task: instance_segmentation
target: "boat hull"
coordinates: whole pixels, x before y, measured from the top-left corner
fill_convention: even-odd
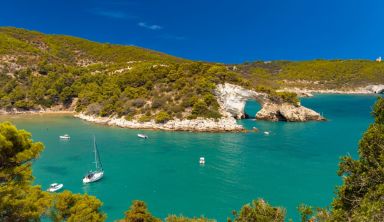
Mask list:
[[[63,184],[59,184],[59,185],[55,187],[51,187],[46,190],[49,192],[55,192],[63,188]]]
[[[149,138],[148,137],[147,135],[141,134],[136,135],[140,138],[145,139]]]
[[[63,136],[58,137],[63,140],[69,140],[70,138],[71,137]]]
[[[95,182],[103,178],[104,172],[102,171],[100,172],[96,172],[91,175],[93,176],[90,176],[88,175],[83,178],[83,183],[90,183]]]

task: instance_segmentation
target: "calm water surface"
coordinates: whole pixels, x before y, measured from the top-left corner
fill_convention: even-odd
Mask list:
[[[341,182],[336,173],[339,157],[348,153],[357,157],[357,143],[373,119],[369,115],[377,96],[333,95],[319,95],[313,98],[302,99],[303,104],[322,113],[330,120],[326,122],[292,123],[245,120],[238,121],[250,130],[254,126],[263,131],[271,131],[268,137],[262,133],[194,133],[133,130],[96,125],[68,116],[44,115],[0,117],[0,120],[7,120],[31,132],[35,141],[42,141],[46,148],[33,166],[35,181],[44,189],[54,182],[64,183],[64,188],[76,193],[87,193],[96,196],[104,202],[103,210],[108,214],[108,221],[113,221],[123,217],[132,200],[138,199],[146,201],[153,215],[163,218],[170,213],[191,216],[203,215],[223,221],[236,209],[256,198],[261,197],[274,205],[287,208],[288,217],[298,220],[296,207],[301,203],[324,207],[332,201],[335,186]],[[85,173],[93,167],[92,135],[96,137],[105,172],[104,178],[98,183],[83,185],[81,180]],[[260,109],[257,103],[250,101],[246,107],[246,112],[253,115]],[[58,136],[67,133],[71,135],[71,141],[59,141]],[[200,166],[198,162],[200,156],[206,156],[206,166]],[[136,135],[143,132],[149,136],[148,140],[139,139]]]

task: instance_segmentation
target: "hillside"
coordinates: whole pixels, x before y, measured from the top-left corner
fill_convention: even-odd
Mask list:
[[[201,118],[218,119],[231,113],[233,117],[242,117],[246,116],[243,112],[245,100],[261,98],[262,109],[256,118],[271,120],[298,121],[323,120],[317,113],[301,108],[295,93],[277,92],[277,89],[288,87],[336,88],[364,86],[383,82],[384,64],[370,61],[350,60],[290,62],[284,61],[246,63],[239,65],[229,65],[214,63],[192,61],[137,47],[98,43],[74,37],[59,35],[48,35],[33,31],[9,27],[0,27],[0,111],[5,112],[52,109],[57,110],[74,110],[87,116],[110,117],[122,117],[128,121],[164,123],[173,119],[181,120]],[[223,91],[224,95],[217,95],[217,89],[224,84],[232,84],[243,87],[243,89],[232,86]],[[215,126],[229,124],[225,121],[221,123],[211,123]],[[138,126],[120,122],[116,125]],[[184,129],[184,124],[191,126],[189,121],[178,126]],[[237,130],[237,125],[233,121],[232,126]],[[232,107],[223,107],[223,102]],[[197,125],[208,125],[205,121]],[[108,118],[101,122],[110,122]],[[193,129],[202,127],[193,125]],[[145,127],[153,128],[153,124]]]
[[[153,51],[136,47],[96,43],[86,40],[73,37],[57,35],[46,35],[38,32],[6,27],[0,29],[0,107],[4,110],[36,110],[53,107],[67,109],[72,105],[79,112],[101,116],[108,116],[112,115],[123,116],[127,119],[136,119],[145,122],[155,118],[157,122],[164,122],[175,117],[180,119],[202,117],[219,118],[221,114],[213,91],[218,83],[228,82],[250,87],[240,75],[227,69],[224,65],[194,62]]]
[[[259,84],[269,86],[273,88],[285,88],[294,87],[312,89],[325,89],[350,90],[359,87],[384,83],[384,63],[367,60],[314,60],[310,61],[296,61],[298,62],[284,61],[258,62],[246,63],[234,66],[228,66],[235,69],[254,84]]]

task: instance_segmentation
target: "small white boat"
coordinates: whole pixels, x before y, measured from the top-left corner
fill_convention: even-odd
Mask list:
[[[46,190],[49,192],[55,192],[61,189],[62,189],[63,185],[64,184],[52,183],[48,189]]]
[[[94,136],[94,146],[95,170],[93,171],[89,171],[86,176],[85,175],[82,181],[84,182],[82,183],[89,183],[94,182],[99,180],[103,177],[104,173],[98,150],[96,145],[95,138]]]
[[[147,135],[143,134],[138,134],[136,135],[140,138],[146,139],[149,137]]]
[[[203,165],[205,164],[205,158],[204,157],[200,157],[199,162],[202,166]]]
[[[268,131],[264,131],[265,136],[266,135],[269,135],[271,133]]]
[[[58,137],[61,139],[66,140],[70,139],[70,136],[67,134],[63,135]]]

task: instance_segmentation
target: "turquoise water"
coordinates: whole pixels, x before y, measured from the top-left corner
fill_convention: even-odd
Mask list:
[[[339,157],[348,153],[356,157],[358,141],[372,120],[370,116],[371,107],[376,99],[376,96],[319,95],[313,98],[302,99],[303,104],[320,112],[330,120],[325,122],[292,123],[245,120],[239,122],[249,129],[254,126],[263,131],[267,130],[272,133],[267,136],[262,133],[199,133],[132,130],[96,125],[67,116],[44,115],[5,117],[0,118],[14,123],[19,127],[32,132],[34,141],[42,141],[46,147],[40,158],[33,165],[33,171],[36,178],[35,183],[47,188],[50,183],[57,182],[63,183],[65,188],[77,193],[88,193],[96,196],[104,202],[103,210],[108,214],[108,222],[123,217],[132,200],[137,199],[146,201],[151,212],[156,216],[163,218],[170,213],[191,216],[203,215],[223,221],[236,209],[256,198],[261,197],[274,205],[287,208],[288,217],[298,220],[296,207],[301,203],[324,207],[332,201],[335,185],[340,184],[340,179],[336,174]],[[83,185],[81,180],[85,173],[92,168],[92,135],[96,136],[101,157],[105,170],[105,177],[98,183]],[[255,114],[260,107],[252,101],[247,104],[246,113]],[[67,133],[71,135],[71,141],[59,141],[58,136]],[[200,156],[206,156],[206,166],[199,166],[198,161]],[[143,132],[149,136],[148,140],[139,139],[136,135]]]

